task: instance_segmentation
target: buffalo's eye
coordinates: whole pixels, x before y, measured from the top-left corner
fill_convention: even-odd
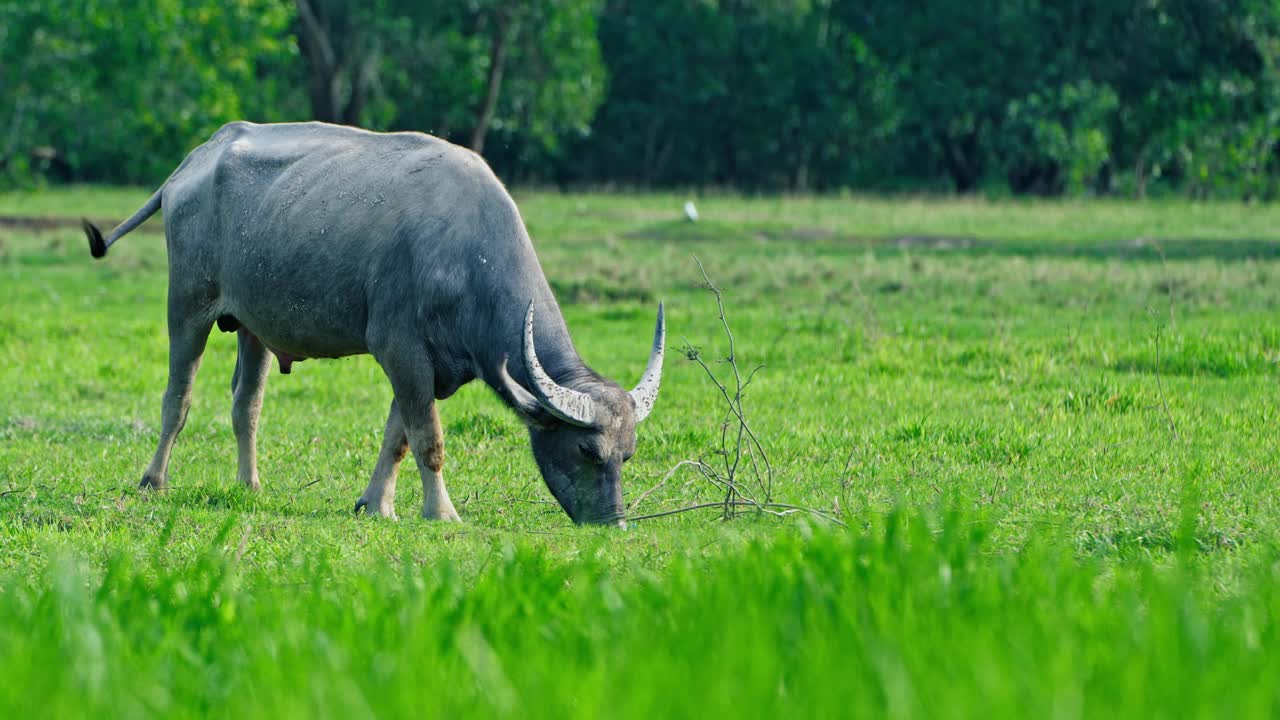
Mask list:
[[[579,451],[584,458],[593,463],[597,464],[601,464],[603,461],[597,452],[591,446],[583,444],[584,445],[579,445]]]

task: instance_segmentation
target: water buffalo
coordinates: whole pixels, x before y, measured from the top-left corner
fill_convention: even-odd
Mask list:
[[[355,510],[395,518],[393,499],[399,464],[410,448],[420,468],[424,491],[423,518],[458,521],[442,479],[443,439],[436,404],[476,377],[488,384],[527,425],[534,457],[548,487],[570,518],[579,523],[625,525],[620,470],[636,449],[636,425],[651,412],[659,390],[665,329],[661,304],[649,361],[639,384],[629,392],[590,369],[578,355],[513,199],[479,155],[416,131],[384,134],[320,123],[264,124],[233,122],[190,153],[143,207],[108,235],[84,221],[92,255],[101,259],[113,243],[163,207],[169,268],[168,309],[169,369],[158,448],[140,483],[142,487],[164,488],[171,451],[189,409],[192,383],[213,325],[238,333],[238,355],[233,381],[233,425],[239,450],[238,478],[257,490],[256,429],[272,353],[284,374],[299,360],[371,353],[387,375],[394,393],[376,466]]]

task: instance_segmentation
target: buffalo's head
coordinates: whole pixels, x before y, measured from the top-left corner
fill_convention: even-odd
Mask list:
[[[620,469],[636,450],[636,425],[650,413],[658,395],[662,369],[665,326],[663,309],[660,304],[651,355],[639,384],[629,393],[614,382],[593,375],[574,383],[574,389],[560,385],[546,373],[535,354],[533,332],[533,303],[529,303],[524,330],[522,360],[530,385],[528,390],[511,378],[504,363],[499,374],[507,396],[528,426],[535,460],[550,490],[570,518],[578,523],[625,526]]]

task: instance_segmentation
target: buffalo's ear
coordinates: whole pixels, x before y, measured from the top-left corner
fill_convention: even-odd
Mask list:
[[[537,398],[512,378],[507,369],[508,362],[505,356],[497,372],[499,387],[495,388],[506,402],[528,426],[543,429],[548,428],[556,422],[556,418],[544,408]]]

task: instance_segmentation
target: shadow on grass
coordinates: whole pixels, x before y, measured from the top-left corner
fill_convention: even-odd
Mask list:
[[[1165,239],[1139,238],[1131,240],[1073,244],[1048,241],[973,241],[968,245],[943,248],[931,248],[941,253],[959,251],[974,254],[984,254],[1033,258],[1044,257],[1108,260],[1112,259],[1145,261],[1150,262],[1213,259],[1224,261],[1269,260],[1280,258],[1280,241],[1252,239],[1236,239],[1181,238]],[[904,247],[901,237],[893,243],[899,247]]]
[[[1215,259],[1223,261],[1265,260],[1280,259],[1280,240],[1201,238],[1161,238],[1143,237],[1111,241],[1065,242],[1054,240],[991,240],[971,236],[924,234],[878,237],[852,235],[828,229],[780,224],[744,224],[709,221],[694,223],[684,221],[663,221],[627,233],[627,238],[675,243],[698,243],[720,241],[747,241],[803,244],[812,243],[860,247],[879,253],[894,254],[908,251],[943,254],[991,255],[1034,258],[1114,259],[1143,261]]]

